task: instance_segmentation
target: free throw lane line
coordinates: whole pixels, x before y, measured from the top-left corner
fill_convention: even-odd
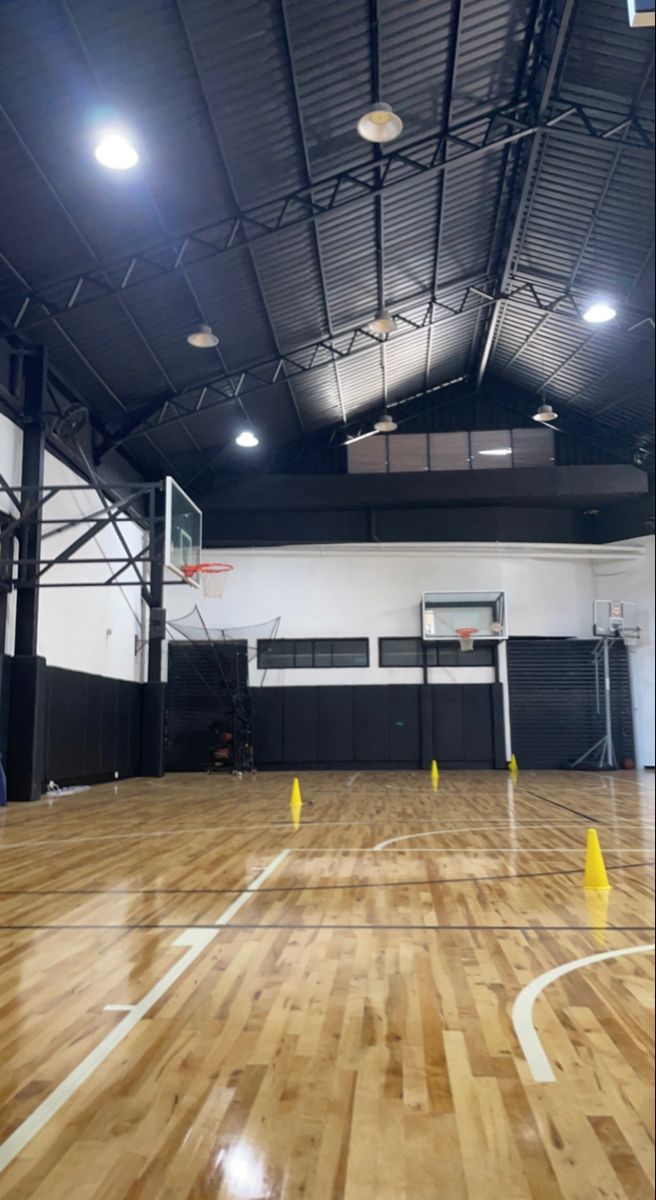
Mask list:
[[[656,945],[650,944],[605,952],[574,960],[560,965],[540,975],[524,988],[515,1001],[512,1013],[512,1019],[515,1032],[533,1079],[538,1083],[556,1083],[556,1078],[533,1022],[533,1010],[535,1002],[545,988],[560,978],[584,967],[604,961],[630,955],[652,953],[656,952]]]
[[[282,850],[251,884],[248,890],[240,894],[215,923],[216,929],[189,930],[177,940],[177,944],[188,944],[189,949],[111,1031],[0,1146],[0,1171],[5,1169],[88,1079],[187,970],[217,936],[221,927],[226,926],[256,892],[287,858],[289,850]]]

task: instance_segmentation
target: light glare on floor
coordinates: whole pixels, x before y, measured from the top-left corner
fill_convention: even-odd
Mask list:
[[[95,157],[100,164],[112,170],[128,170],[135,166],[139,160],[138,153],[126,138],[115,132],[105,134],[95,150]]]

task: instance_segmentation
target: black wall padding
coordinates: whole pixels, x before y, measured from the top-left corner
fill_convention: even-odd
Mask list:
[[[345,769],[418,769],[437,757],[441,767],[488,768],[503,764],[503,725],[493,719],[501,700],[500,688],[496,685],[361,685],[349,686],[265,687],[251,690],[253,713],[253,737],[256,765],[266,768]],[[502,744],[496,746],[495,731]]]
[[[165,771],[166,683],[159,681],[148,681],[142,685],[142,749],[141,774],[147,777],[162,777]]]
[[[52,780],[59,785],[100,782],[114,778],[115,772],[122,778],[141,774],[142,685],[135,682],[109,678],[53,667],[47,667],[47,709],[44,783]]]
[[[9,711],[11,686],[12,658],[8,655],[1,655],[0,660],[0,755],[6,766],[9,724]]]
[[[169,644],[168,665],[166,742],[165,759],[167,772],[192,772],[208,770],[212,741],[209,727],[214,720],[224,720],[229,726],[233,718],[232,696],[237,692],[247,695],[247,643],[182,642]]]
[[[41,793],[46,759],[47,693],[47,671],[45,659],[37,656],[18,655],[13,658],[9,722],[9,741],[7,761],[7,787],[9,800],[23,802],[38,799]]]
[[[513,748],[521,767],[536,769],[558,769],[573,761],[603,736],[605,729],[603,716],[596,716],[594,664],[591,656],[596,642],[592,640],[543,639],[511,639],[508,644],[509,684],[513,741]],[[633,732],[628,652],[622,642],[614,643],[610,656],[613,706],[613,734],[618,761],[634,755]],[[600,669],[600,689],[603,714],[603,677]]]
[[[498,685],[431,685],[432,715],[433,756],[440,765],[455,764],[474,767],[490,767],[501,764],[496,761],[495,748],[495,704],[501,703]]]

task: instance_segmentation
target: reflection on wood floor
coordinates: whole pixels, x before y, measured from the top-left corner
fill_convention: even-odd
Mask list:
[[[536,976],[565,962],[654,942],[653,780],[633,773],[605,776],[526,772],[514,787],[503,773],[443,773],[437,797],[422,773],[309,774],[301,778],[304,804],[300,829],[294,832],[289,813],[290,775],[243,777],[174,776],[102,786],[78,795],[4,810],[0,849],[0,1200],[490,1200],[645,1200],[653,1195],[652,1021],[654,964],[649,953],[595,962],[549,985],[535,1004],[534,1023],[557,1080],[536,1084],[512,1028],[511,1009],[517,996]],[[602,896],[582,890],[586,829],[597,827],[613,891]],[[92,1057],[117,1029],[121,1035],[99,1062]],[[70,1075],[89,1055],[94,1062],[84,1081]],[[106,1011],[106,1006],[144,1005],[148,1011]]]

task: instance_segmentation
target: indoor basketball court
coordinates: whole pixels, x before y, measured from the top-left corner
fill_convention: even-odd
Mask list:
[[[648,1200],[654,1193],[654,957],[653,40],[652,0],[448,2],[349,0],[328,7],[295,0],[138,0],[10,0],[0,7],[0,965],[0,1200]]]

